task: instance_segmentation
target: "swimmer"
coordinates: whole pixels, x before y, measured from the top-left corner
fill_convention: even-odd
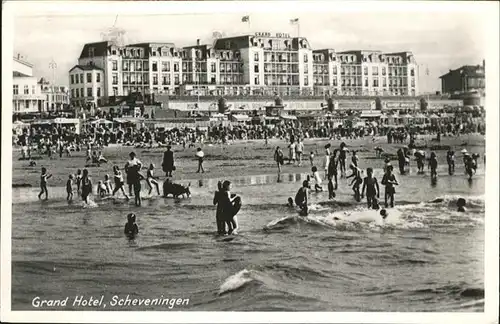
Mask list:
[[[222,201],[222,212],[223,218],[225,222],[228,227],[228,235],[236,234],[239,229],[236,216],[233,211],[234,209],[234,204],[239,197],[234,194],[230,194],[231,186],[231,181],[225,180],[222,184],[222,190],[223,194],[221,195]]]
[[[314,165],[314,153],[312,152],[310,152],[309,158],[311,166],[312,168]]]
[[[47,180],[53,176],[51,174],[47,174],[47,169],[44,167],[41,168],[40,185],[41,191],[38,196],[39,199],[41,199],[41,197],[45,192],[45,200],[49,199],[48,198],[47,181]]]
[[[376,210],[380,209],[379,202],[377,198],[373,198],[372,201],[372,209]]]
[[[466,211],[465,207],[466,203],[466,200],[463,198],[459,198],[456,203],[458,208],[457,212],[464,212]]]
[[[388,214],[386,209],[381,209],[380,214],[380,215],[384,221],[388,216]]]
[[[310,189],[310,186],[309,181],[305,180],[303,182],[303,186],[299,189],[295,197],[295,203],[300,209],[300,215],[303,216],[307,216],[308,214],[308,189]]]
[[[136,215],[133,213],[129,213],[127,216],[127,222],[125,225],[124,233],[130,238],[132,238],[136,236],[139,232],[138,226],[136,222]]]
[[[287,206],[291,208],[295,207],[294,206],[294,203],[292,198],[290,197],[289,196]]]
[[[71,173],[68,178],[66,186],[67,196],[67,200],[69,201],[73,199],[73,181],[74,177]]]

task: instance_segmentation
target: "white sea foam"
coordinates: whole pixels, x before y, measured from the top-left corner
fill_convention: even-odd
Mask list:
[[[251,272],[247,269],[243,269],[243,270],[233,275],[226,279],[224,283],[220,286],[219,293],[219,295],[236,290],[242,287],[246,284],[254,280],[251,276]]]

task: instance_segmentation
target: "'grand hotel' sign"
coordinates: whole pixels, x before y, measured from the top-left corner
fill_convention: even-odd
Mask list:
[[[290,38],[290,34],[286,33],[276,33],[273,35],[269,32],[257,32],[256,31],[255,36],[260,37],[268,37],[285,38]]]

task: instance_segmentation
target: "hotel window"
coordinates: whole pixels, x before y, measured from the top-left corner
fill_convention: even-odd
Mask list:
[[[259,85],[259,77],[255,77],[254,79],[254,83],[255,85]]]
[[[383,83],[382,81],[383,87],[385,87],[387,86],[387,82],[385,78],[382,79]]]
[[[117,87],[113,87],[113,96],[118,96],[118,88]]]
[[[159,75],[155,74],[153,76],[153,85],[158,85],[158,76]]]
[[[304,54],[304,62],[308,62],[308,55],[306,54]]]
[[[112,51],[112,55],[117,55],[117,52],[114,48]]]
[[[372,75],[378,75],[378,67],[374,66],[376,67],[372,67]]]
[[[14,95],[18,95],[19,93],[19,87],[18,85],[14,85],[13,88],[13,93]]]
[[[71,74],[70,79],[71,84],[74,84],[74,75],[72,75]]]
[[[125,74],[123,78],[123,82],[124,84],[128,84],[129,82],[129,75],[127,74]]]
[[[74,90],[76,89],[71,89],[71,97],[74,98],[75,96],[75,91]]]
[[[76,75],[71,75],[75,77],[75,84],[79,84],[79,79],[78,74]]]
[[[101,89],[99,86],[97,89],[97,97],[101,97]]]
[[[260,65],[256,64],[254,66],[254,71],[255,73],[259,73],[259,66]]]
[[[332,80],[332,84],[333,86],[337,86],[337,79],[335,78],[333,79]]]
[[[174,72],[179,72],[179,63],[174,63]]]
[[[410,71],[410,75],[413,76],[414,76],[415,73],[413,67]]]
[[[414,87],[415,87],[415,79],[412,78],[411,81],[411,86]]]
[[[364,86],[367,87],[369,86],[368,79],[369,78],[365,78],[364,82]]]
[[[30,107],[30,101],[29,100],[25,100],[25,108],[29,109]]]
[[[112,61],[112,69],[113,71],[117,71],[118,69],[118,62],[116,61]]]
[[[28,85],[25,85],[24,88],[24,94],[27,94],[25,95],[29,94],[29,89]]]
[[[118,76],[117,74],[113,74],[112,77],[112,84],[118,84]]]
[[[259,54],[260,53],[256,52],[254,54],[254,61],[259,61]]]
[[[100,73],[96,73],[96,82],[101,82],[100,79]]]
[[[86,81],[87,83],[91,83],[92,81],[92,75],[91,73],[87,73],[86,76]]]
[[[338,67],[334,66],[332,72],[333,75],[337,75],[337,68]]]
[[[179,85],[180,81],[179,83],[179,74],[175,74],[174,77],[174,81],[175,85]],[[175,69],[175,64],[174,67]]]
[[[345,86],[346,85],[346,81],[343,77],[342,82],[342,86]]]
[[[185,72],[187,71],[187,62],[183,62],[182,65],[182,71]]]
[[[141,61],[137,61],[136,64],[136,71],[141,71],[142,69],[142,63]]]
[[[382,67],[382,75],[385,76],[386,74],[386,68],[384,67]]]
[[[374,87],[378,87],[379,85],[378,79],[374,79],[373,81],[373,85]]]
[[[35,86],[36,85],[32,85],[32,94],[34,95],[36,91]]]
[[[341,67],[341,75],[345,75],[345,67]]]
[[[308,86],[309,82],[308,83],[308,78],[306,75],[304,78],[304,85],[307,86]]]
[[[170,62],[162,62],[162,71],[165,72],[169,72],[170,70]]]
[[[211,63],[211,72],[214,73],[216,72],[216,63]]]
[[[308,64],[307,64],[305,65],[304,66],[304,73],[308,73],[309,72],[308,69]]]
[[[87,89],[87,97],[93,97],[93,91],[91,90],[94,90],[90,87],[88,88]]]
[[[368,67],[364,67],[363,72],[364,75],[368,75]]]
[[[80,74],[80,83],[83,84],[84,82],[84,74],[82,74],[84,73]]]

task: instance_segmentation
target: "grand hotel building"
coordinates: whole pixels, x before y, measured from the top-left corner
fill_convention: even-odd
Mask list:
[[[182,96],[213,95],[273,95],[277,93],[284,96],[301,95],[371,95],[417,96],[418,92],[418,67],[411,52],[386,53],[363,50],[336,52],[332,49],[313,50],[305,37],[291,37],[287,34],[256,33],[255,35],[247,35],[217,39],[212,45],[197,45],[179,48],[172,43],[144,43],[120,46],[108,41],[85,44],[76,65],[69,72],[71,97],[74,104],[84,104],[90,102],[100,105],[105,103],[107,98],[114,96],[124,96],[132,92],[178,95]]]

